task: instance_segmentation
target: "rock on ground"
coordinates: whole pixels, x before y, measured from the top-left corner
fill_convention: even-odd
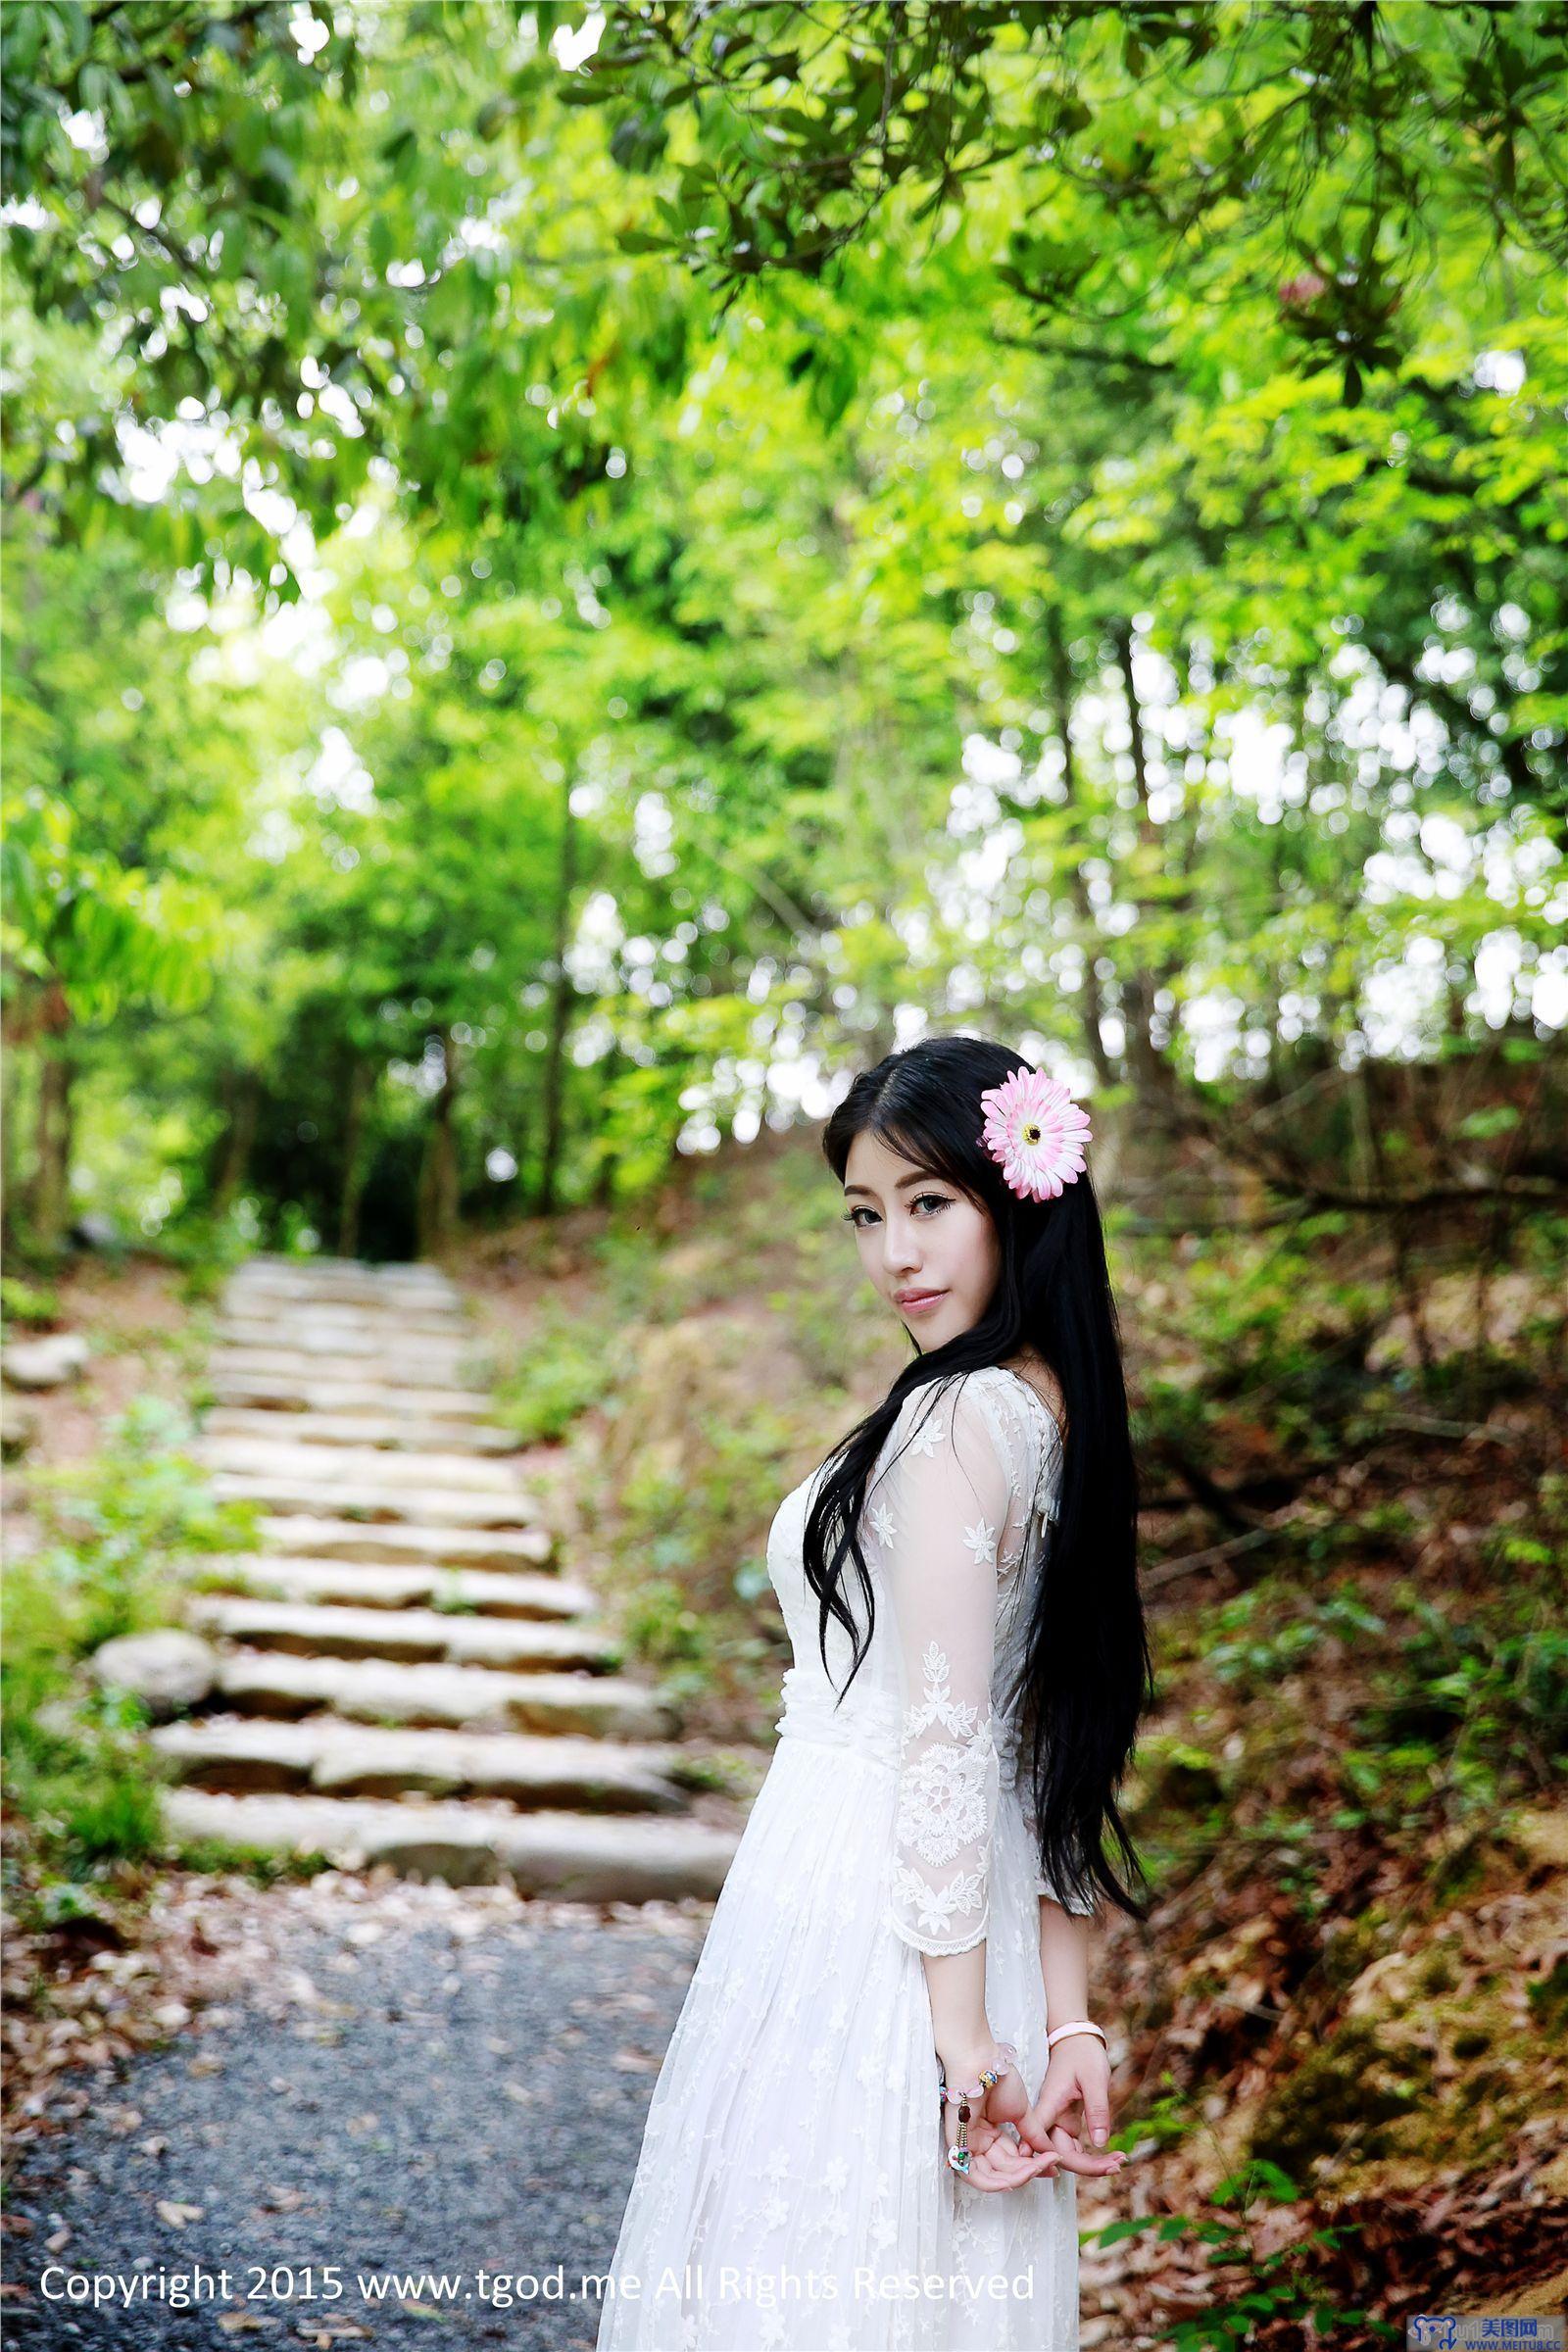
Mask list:
[[[219,1679],[220,1661],[217,1650],[198,1634],[175,1626],[112,1638],[92,1652],[88,1668],[100,1689],[128,1691],[140,1699],[152,1721],[165,1722],[207,1699]]]
[[[15,1342],[6,1347],[0,1368],[6,1382],[15,1389],[41,1391],[61,1387],[81,1373],[89,1357],[88,1342],[80,1335],[67,1332]]]

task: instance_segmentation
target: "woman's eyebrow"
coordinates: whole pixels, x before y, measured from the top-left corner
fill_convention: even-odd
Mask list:
[[[894,1190],[901,1190],[917,1182],[948,1181],[932,1171],[918,1169],[897,1180]],[[845,1194],[859,1193],[874,1199],[876,1195],[867,1187],[856,1184],[850,1184],[843,1187]]]

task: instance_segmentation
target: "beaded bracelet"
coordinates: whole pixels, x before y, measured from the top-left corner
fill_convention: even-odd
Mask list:
[[[997,2042],[995,2046],[1004,2063],[983,2071],[978,2082],[966,2089],[948,2086],[942,2060],[938,2059],[939,2081],[939,2103],[945,2104],[957,2099],[982,2097],[1011,2068],[1016,2065],[1017,2053],[1015,2046],[1007,2042]]]
[[[995,2067],[984,2069],[977,2083],[969,2087],[951,2087],[947,2084],[943,2063],[938,2059],[940,2103],[956,2100],[958,2109],[957,2133],[955,2145],[947,2150],[947,2163],[955,2174],[965,2177],[969,2174],[972,2156],[967,2139],[971,2098],[982,2097],[1008,2070],[1016,2066],[1016,2048],[1010,2043],[999,2042],[995,2046],[1002,2063]]]

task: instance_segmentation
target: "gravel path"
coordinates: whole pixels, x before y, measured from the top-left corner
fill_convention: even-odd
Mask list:
[[[330,2346],[526,2345],[536,2352],[592,2352],[599,2295],[579,2275],[609,2270],[651,2091],[711,1913],[709,1905],[591,1906],[527,1902],[503,1889],[451,1890],[403,1883],[379,1889],[343,1877],[326,1892],[304,1887],[259,1894],[244,1920],[243,1982],[174,2039],[105,2076],[88,2113],[20,2152],[9,2197],[7,2338],[27,2346],[129,2345],[137,2352],[189,2352],[247,2342]],[[94,2279],[115,2303],[65,2300],[67,2281]],[[208,2301],[180,2308],[178,2282],[206,2273]],[[495,2282],[531,2273],[541,2282],[508,2304]],[[392,2281],[379,2300],[364,2281]]]

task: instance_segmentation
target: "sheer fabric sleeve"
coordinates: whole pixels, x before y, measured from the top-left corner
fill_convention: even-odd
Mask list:
[[[1001,1779],[992,1708],[1000,1537],[1007,1522],[1013,1481],[1001,1436],[968,1375],[915,1393],[906,1408],[910,1435],[890,1463],[873,1515],[892,1618],[901,1710],[898,1802],[888,1904],[890,1923],[902,1938],[924,1954],[967,1951],[985,1937],[988,1916],[988,1874]]]

